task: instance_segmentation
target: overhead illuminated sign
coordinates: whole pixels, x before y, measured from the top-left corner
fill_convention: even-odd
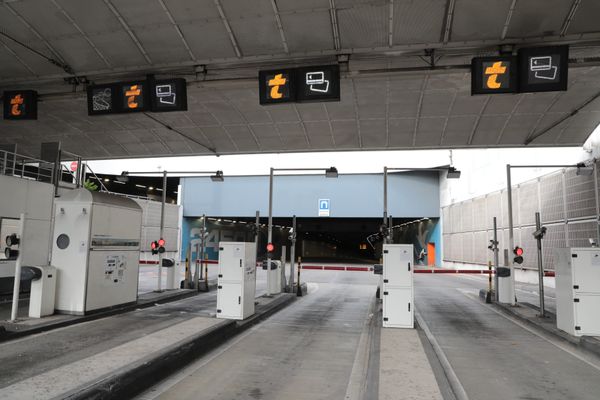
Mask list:
[[[137,82],[132,82],[121,84],[120,89],[120,97],[121,112],[131,112],[144,111],[148,108],[147,99],[148,96],[147,91],[147,85],[145,81],[141,81]]]
[[[27,120],[25,119],[33,120],[37,119],[37,92],[32,90],[24,90],[20,91],[7,91],[3,92],[3,111],[4,119],[15,120]]]
[[[94,115],[111,113],[115,112],[115,109],[117,101],[117,97],[116,93],[117,89],[113,83],[108,85],[88,86],[87,97],[88,95],[88,115]]]
[[[327,101],[340,101],[340,74],[338,65],[326,65],[322,66],[305,67],[294,69],[285,69],[265,71],[259,71],[259,100],[261,105],[292,102]]]
[[[159,80],[155,81],[152,96],[152,111],[158,112],[177,111],[187,111],[187,96],[186,83],[185,79],[171,79],[169,80]]]
[[[516,57],[508,56],[500,56],[498,57],[482,57],[473,59],[471,67],[471,90],[472,94],[513,93],[517,92],[517,64]]]
[[[295,78],[294,70],[288,69],[280,69],[282,70],[260,71],[259,74],[259,98],[260,104],[275,104],[279,103],[292,102],[296,100],[296,91],[294,78]]]
[[[519,50],[518,54],[519,60],[519,92],[563,91],[567,90],[568,84],[568,64],[569,46],[549,46],[545,47],[523,48]]]
[[[297,84],[297,101],[301,102],[312,101],[340,101],[340,86],[339,65],[328,65],[315,67],[301,68],[296,70]]]
[[[88,86],[87,90],[88,104],[88,115],[94,115],[148,111],[158,112],[179,111],[187,111],[187,88],[185,79],[177,78],[178,79],[156,80],[150,79],[145,81],[123,82]]]

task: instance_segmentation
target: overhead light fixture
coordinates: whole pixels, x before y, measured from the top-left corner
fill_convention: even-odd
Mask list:
[[[104,178],[104,182],[108,182],[111,180],[108,178]]]
[[[325,174],[327,178],[338,178],[338,172],[337,168],[333,167],[327,168]]]
[[[134,185],[139,188],[146,189],[146,186],[138,184]]]
[[[154,187],[151,186],[147,189],[151,190],[154,190]]]
[[[576,175],[581,176],[591,176],[593,173],[594,169],[593,165],[589,165],[589,166],[582,162],[577,164],[577,168]]]
[[[459,179],[461,175],[461,171],[460,171],[453,167],[449,167],[448,169],[447,176],[448,179]]]
[[[120,176],[116,176],[116,180],[120,182],[125,183],[129,181],[128,171],[123,171]]]
[[[216,171],[216,173],[215,175],[211,175],[210,177],[213,182],[223,182],[224,180],[224,178],[223,171]]]

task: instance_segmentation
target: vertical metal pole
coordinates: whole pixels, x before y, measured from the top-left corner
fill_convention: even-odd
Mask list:
[[[393,243],[393,234],[392,230],[393,224],[393,219],[391,215],[388,218],[388,228],[387,243]]]
[[[76,178],[76,187],[79,188],[83,186],[82,177],[82,172],[81,174],[82,166],[82,161],[81,157],[77,157],[77,166],[75,180]]]
[[[273,180],[274,168],[270,167],[269,188],[269,192],[268,215],[268,234],[267,243],[272,243],[272,214],[273,192]],[[267,294],[266,292],[267,297],[271,295],[270,291],[271,261],[271,253],[267,251]]]
[[[19,241],[19,252],[16,261],[15,266],[15,270],[13,292],[13,297],[11,315],[11,321],[15,321],[17,319],[18,311],[20,288],[21,267],[23,252],[23,246],[25,218],[25,214],[21,212],[20,217],[20,223],[18,235]]]
[[[388,211],[387,200],[387,175],[388,169],[385,165],[383,175],[383,225],[387,224],[387,215]],[[384,243],[387,243],[387,237],[384,237]]]
[[[544,276],[544,272],[542,258],[542,238],[538,236],[537,241],[538,262],[539,284],[539,293],[540,311],[540,315],[542,318],[545,317],[545,312],[544,301],[545,297],[544,292],[544,284],[543,280]],[[536,227],[537,232],[541,229],[540,215],[539,211],[535,213]]]
[[[297,235],[296,226],[296,217],[297,216],[293,215],[292,224],[293,233],[292,236],[290,254],[290,293],[293,289],[294,283],[295,255],[296,239]]]
[[[599,198],[600,196],[598,184],[598,166],[596,161],[595,160],[593,166],[594,176],[595,198],[596,205],[597,227],[597,243],[600,242],[600,200]]]
[[[195,271],[195,287],[197,291],[200,291],[199,287],[200,275],[202,272],[202,264],[204,261],[205,254],[206,222],[206,216],[204,213],[202,217],[201,236],[200,254],[198,258],[200,262],[196,262]]]
[[[511,168],[510,164],[507,164],[507,188],[508,210],[509,234],[509,251],[513,251],[511,250],[514,249],[513,214],[512,193],[511,172]],[[510,303],[513,307],[515,304],[515,289],[514,264],[512,261],[510,264]]]
[[[286,252],[287,250],[285,245],[282,245],[281,248],[281,259],[280,259],[282,267],[280,272],[281,278],[281,286],[279,289],[281,292],[285,288],[287,283],[286,280],[285,270],[286,262]]]
[[[167,187],[167,170],[163,171],[162,198],[161,209],[160,232],[160,239],[164,239],[164,222],[165,210]],[[162,267],[163,253],[159,252],[158,276],[157,291],[160,292],[162,291]]]
[[[495,301],[498,302],[499,300],[498,282],[499,252],[498,244],[497,227],[497,219],[495,216],[493,219],[493,239],[495,244],[494,247],[494,265],[496,272],[494,279]]]

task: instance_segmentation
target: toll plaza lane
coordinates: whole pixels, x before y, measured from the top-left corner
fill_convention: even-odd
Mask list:
[[[7,342],[0,343],[0,394],[2,389],[17,382],[53,369],[106,351],[149,334],[197,317],[214,317],[216,310],[216,290],[181,300],[155,306],[69,326]],[[256,297],[262,296],[266,289],[266,274],[258,268]]]
[[[303,271],[303,281],[309,281],[309,294],[232,341],[190,365],[185,372],[164,381],[140,395],[138,399],[282,399],[344,399],[349,388],[359,341],[371,309],[378,279],[374,275],[362,272],[326,271]]]
[[[494,308],[478,299],[478,290],[486,286],[472,279],[466,279],[460,275],[415,275],[415,301],[417,313],[421,315],[438,342],[470,399],[502,400],[511,399],[541,399],[545,400],[584,399],[597,400],[600,392],[600,359],[571,348],[565,344],[548,339],[521,325],[517,325]]]

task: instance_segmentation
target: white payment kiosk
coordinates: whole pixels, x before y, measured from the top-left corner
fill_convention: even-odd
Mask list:
[[[414,328],[414,299],[413,276],[413,245],[397,244],[383,244],[383,284],[381,288],[381,292],[383,300],[383,327],[404,328]]]
[[[242,320],[254,314],[255,310],[256,275],[256,244],[253,242],[219,242],[218,280],[217,303],[217,318]]]
[[[556,289],[557,323],[558,328],[574,336],[600,336],[600,319],[599,315],[600,305],[600,248],[566,248],[555,250],[556,260]]]
[[[110,194],[90,191],[86,189],[76,189],[64,194],[55,201],[55,222],[51,264],[57,268],[56,310],[62,313],[82,315],[92,311],[136,302],[137,298],[142,212],[140,206],[130,199]]]

